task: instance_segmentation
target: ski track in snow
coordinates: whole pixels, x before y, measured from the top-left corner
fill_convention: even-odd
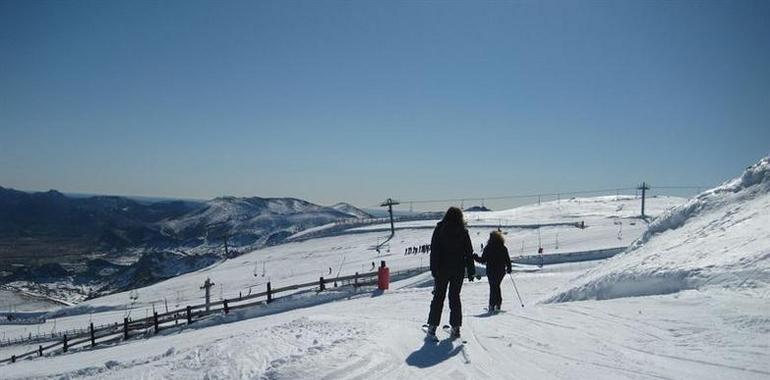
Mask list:
[[[652,379],[699,378],[703,379],[744,378],[767,378],[770,374],[767,362],[768,332],[761,333],[750,323],[740,327],[727,321],[736,319],[750,321],[761,315],[764,304],[749,296],[730,293],[689,291],[673,295],[562,304],[528,304],[522,310],[515,302],[511,284],[504,288],[504,313],[486,317],[482,311],[487,297],[487,284],[483,281],[464,285],[464,345],[443,338],[438,344],[425,342],[420,331],[430,301],[430,289],[397,289],[378,296],[365,293],[351,299],[254,319],[187,331],[75,354],[83,358],[84,363],[96,361],[102,365],[52,374],[53,378],[159,378],[342,379],[411,378],[423,376],[446,378],[503,378],[518,375],[525,378],[571,378],[580,377]],[[577,272],[561,271],[562,275],[543,277],[538,273],[519,274],[520,289],[528,294],[537,294],[537,287],[564,285]],[[47,359],[41,363],[47,367],[69,362],[68,354]],[[157,354],[143,353],[143,346],[156,346]],[[120,352],[137,358],[123,361],[118,359]],[[90,356],[110,359],[98,361]],[[746,310],[758,312],[754,317]]]

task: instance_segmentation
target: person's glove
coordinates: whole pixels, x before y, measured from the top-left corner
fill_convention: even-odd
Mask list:
[[[480,259],[480,256],[478,254],[474,253],[473,255],[474,259]]]
[[[469,282],[473,282],[474,280],[474,276],[473,274],[469,274],[468,277]]]

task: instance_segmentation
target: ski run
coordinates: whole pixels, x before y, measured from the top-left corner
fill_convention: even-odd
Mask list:
[[[587,251],[628,246],[626,251],[606,260],[538,266],[514,265],[513,277],[526,307],[521,307],[511,281],[503,281],[503,313],[487,313],[487,279],[464,283],[461,295],[463,306],[462,339],[451,340],[439,327],[437,343],[426,338],[420,328],[426,321],[433,283],[429,272],[392,282],[388,291],[331,287],[323,293],[301,292],[266,305],[243,309],[184,326],[136,336],[128,340],[0,365],[0,378],[234,379],[378,379],[444,378],[461,379],[509,378],[532,379],[770,379],[770,159],[765,158],[732,180],[688,200],[670,197],[647,198],[648,223],[638,218],[640,200],[631,195],[567,199],[501,211],[465,213],[476,252],[493,228],[503,230],[511,256],[535,254],[540,246],[546,254]],[[350,232],[260,249],[205,269],[129,292],[110,295],[49,313],[44,325],[0,325],[0,335],[9,338],[121,321],[127,316],[142,318],[156,310],[203,302],[200,287],[208,277],[214,282],[213,301],[263,290],[268,280],[277,287],[370,270],[384,259],[391,271],[428,266],[428,254],[404,254],[407,248],[429,243],[434,220],[398,223],[396,235],[377,252],[373,247],[388,238],[382,226],[365,226]],[[35,344],[0,347],[0,359],[38,348]],[[584,221],[586,229],[568,225]],[[540,228],[521,228],[537,224],[547,225]],[[441,324],[448,320],[446,305]]]

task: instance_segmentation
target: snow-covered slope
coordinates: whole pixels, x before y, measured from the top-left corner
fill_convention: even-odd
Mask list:
[[[587,197],[579,197],[527,205],[505,210],[478,212],[469,211],[464,213],[469,226],[480,225],[498,225],[502,227],[516,225],[529,225],[555,223],[571,223],[583,221],[587,224],[596,224],[595,221],[601,221],[639,218],[641,211],[641,198],[633,195],[626,195]],[[653,196],[646,199],[645,215],[654,217],[659,215],[671,207],[682,204],[685,200],[679,197],[665,196]],[[405,222],[398,224],[403,227],[434,226],[436,221],[430,220],[418,220],[420,221]],[[357,228],[357,230],[368,230],[389,228],[388,223]]]
[[[768,311],[760,300],[743,295],[714,293],[706,296],[691,291],[676,298],[665,296],[554,304],[534,303],[554,286],[562,286],[589,264],[571,264],[545,268],[542,272],[516,273],[516,281],[527,307],[518,307],[511,282],[503,283],[504,313],[492,316],[483,311],[488,291],[485,281],[463,284],[463,343],[449,340],[442,332],[438,344],[424,340],[419,326],[425,321],[432,288],[413,286],[417,279],[403,281],[382,294],[365,290],[335,302],[314,304],[306,299],[289,302],[301,307],[286,312],[282,300],[268,307],[216,317],[219,324],[186,328],[141,339],[45,358],[38,358],[0,367],[3,378],[130,379],[146,378],[171,379],[394,379],[433,378],[482,379],[513,378],[536,379],[732,379],[767,379],[770,374],[767,346]]]
[[[684,289],[699,289],[705,287],[749,288],[756,287],[766,288],[770,282],[770,158],[765,158],[747,169],[742,175],[715,188],[702,193],[682,205],[669,210],[652,222],[645,234],[624,253],[613,258],[577,279],[573,285],[555,295],[553,301],[567,301],[591,299],[601,299],[677,292]]]
[[[373,263],[386,260],[392,271],[428,265],[428,255],[405,255],[407,248],[429,243],[432,229],[437,220],[420,221],[396,223],[397,233],[379,255],[374,249],[391,231],[373,232],[345,234],[262,248],[199,270],[172,278],[160,283],[138,287],[135,292],[139,297],[138,302],[131,302],[130,297],[134,292],[128,290],[86,301],[82,307],[113,307],[115,312],[94,314],[93,319],[97,324],[121,320],[127,309],[135,309],[132,315],[144,315],[149,307],[167,302],[171,308],[191,303],[200,303],[203,295],[199,287],[208,276],[217,284],[216,298],[225,297],[230,298],[253,291],[262,291],[268,280],[276,287],[312,281],[321,276],[328,277],[330,266],[334,276],[370,271]],[[646,224],[638,219],[622,219],[617,217],[617,208],[630,209],[634,206],[638,207],[639,199],[622,197],[583,198],[573,201],[570,206],[573,214],[594,215],[585,219],[586,228],[582,229],[570,225],[546,227],[538,229],[502,227],[511,256],[536,254],[539,247],[544,247],[544,254],[574,252],[627,246],[644,232]],[[482,223],[473,219],[469,221],[469,229],[474,248],[480,251],[480,245],[485,244],[490,231],[496,228],[498,222],[504,225],[525,224],[528,220],[565,221],[558,216],[548,219],[545,215],[559,215],[557,201],[537,205],[525,206],[527,213],[510,210],[497,211],[493,226],[480,227]],[[82,323],[77,316],[66,320],[51,321],[41,330],[81,328]],[[682,198],[659,198],[647,200],[650,210],[659,210],[669,203],[684,202]],[[28,334],[24,327],[0,328],[9,337]],[[126,280],[119,276],[113,276],[116,281]],[[407,228],[416,223],[421,228]],[[141,274],[146,274],[148,269],[142,269]]]
[[[368,213],[348,203],[341,202],[329,207],[331,208],[344,213],[348,215],[353,218],[371,218],[372,216]]]
[[[601,218],[631,218],[641,216],[641,198],[633,195],[612,195],[614,196],[576,197],[562,200],[545,202],[541,204],[533,204],[506,210],[488,212],[468,213],[469,224],[487,221],[505,220],[515,223],[525,224],[564,221],[587,220]],[[673,206],[681,204],[683,199],[678,197],[664,196],[647,197],[645,214],[649,216],[656,216]]]
[[[428,273],[391,284],[389,291],[377,292],[366,288],[342,294],[337,290],[282,300],[153,334],[151,327],[145,334],[94,349],[76,349],[47,358],[35,358],[0,367],[0,378],[105,378],[134,379],[138,378],[363,379],[458,378],[471,379],[501,378],[552,379],[579,378],[604,379],[727,379],[767,379],[770,374],[769,340],[770,312],[767,307],[767,294],[711,288],[706,291],[685,291],[675,294],[584,302],[542,303],[558,288],[565,289],[572,279],[602,263],[591,262],[519,269],[513,275],[526,307],[520,307],[513,285],[507,278],[502,285],[504,313],[491,315],[482,310],[489,297],[486,280],[465,283],[462,288],[464,344],[444,338],[436,344],[424,340],[420,330],[427,316],[432,281]],[[70,314],[45,323],[40,331],[58,330],[117,321],[125,317],[142,317],[168,302],[170,308],[200,302],[202,281],[209,276],[216,284],[212,298],[232,297],[243,291],[264,289],[267,279],[280,286],[313,280],[341,267],[342,274],[370,270],[372,261],[386,260],[393,271],[426,264],[427,255],[403,255],[405,248],[426,243],[432,230],[426,228],[399,229],[381,254],[371,249],[385,235],[377,232],[358,233],[315,239],[260,249],[208,268],[137,290],[139,296],[134,309],[128,309],[129,294],[117,294],[88,301]],[[611,212],[587,217],[587,229],[559,226],[541,230],[544,242],[558,232],[561,246],[595,248],[614,240],[629,244],[628,237],[618,240],[616,221],[624,223],[624,234],[640,237],[647,225],[636,219],[624,219]],[[536,238],[531,229],[504,228],[510,250]],[[494,226],[470,225],[472,244],[477,248]],[[12,337],[25,336],[39,326],[0,326],[0,331]],[[600,209],[616,210],[605,201],[591,202],[581,202],[594,210],[573,210],[584,215]],[[0,357],[37,348],[36,344],[25,347],[0,347]],[[524,213],[509,211],[511,224],[521,223]],[[532,208],[530,215],[544,214],[550,211]],[[442,321],[448,319],[446,307]]]

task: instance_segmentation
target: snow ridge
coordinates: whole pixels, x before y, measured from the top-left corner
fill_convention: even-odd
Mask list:
[[[770,157],[766,157],[745,170],[743,174],[715,188],[705,191],[682,205],[668,210],[650,224],[648,230],[623,253],[575,279],[570,287],[559,292],[545,302],[564,302],[592,299],[605,299],[673,293],[688,289],[701,289],[705,287],[740,288],[768,287],[770,278]]]
[[[768,194],[770,185],[770,156],[764,158],[757,163],[751,166],[740,176],[726,182],[715,188],[707,190],[680,206],[668,210],[650,224],[648,229],[640,239],[633,243],[631,250],[642,246],[654,236],[666,231],[679,228],[689,219],[697,216],[706,210],[720,207],[727,203],[741,202],[754,197]]]

